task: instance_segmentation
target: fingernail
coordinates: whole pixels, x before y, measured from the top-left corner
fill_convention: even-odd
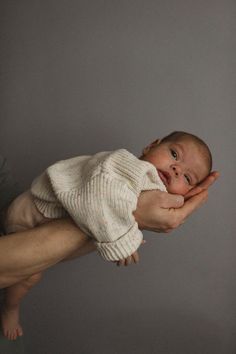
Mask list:
[[[179,203],[183,203],[184,199],[183,196],[179,195],[177,197],[177,202]]]

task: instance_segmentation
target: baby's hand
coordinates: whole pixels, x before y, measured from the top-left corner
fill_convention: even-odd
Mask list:
[[[132,264],[133,263],[137,264],[138,263],[140,258],[139,255],[138,251],[135,251],[132,255],[126,258],[115,262],[117,266],[127,266]],[[143,239],[142,244],[146,243],[146,240],[144,240]]]

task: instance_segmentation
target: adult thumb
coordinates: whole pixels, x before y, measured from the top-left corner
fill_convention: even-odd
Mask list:
[[[181,195],[165,193],[166,195],[164,202],[164,208],[179,208],[183,206],[184,204],[184,197]]]

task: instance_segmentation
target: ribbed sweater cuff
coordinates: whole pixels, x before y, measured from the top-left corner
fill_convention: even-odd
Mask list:
[[[108,261],[116,261],[127,258],[129,256],[133,254],[139,247],[142,241],[143,237],[142,233],[138,228],[138,226],[136,222],[129,231],[124,235],[117,240],[113,242],[96,242],[97,248],[99,252],[104,259]]]

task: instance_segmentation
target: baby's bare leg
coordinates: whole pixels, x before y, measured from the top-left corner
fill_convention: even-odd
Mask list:
[[[59,252],[57,256],[57,261],[64,260],[68,260],[85,255],[95,250],[95,245],[93,240],[82,233],[74,224],[68,221],[64,226],[65,221],[62,220],[54,223],[58,226],[51,229],[54,222],[42,225],[40,228],[37,228],[27,231],[29,235],[27,239],[29,243],[32,235],[32,240],[36,241],[36,248],[37,252],[35,252],[34,248],[30,248],[24,247],[24,255],[21,261],[25,260],[27,255],[32,255],[34,262],[35,260],[35,255],[41,255],[39,265],[36,269],[29,267],[29,271],[38,270],[39,273],[29,276],[25,279],[19,281],[15,284],[6,288],[5,301],[3,309],[1,314],[3,334],[9,339],[13,340],[22,335],[23,331],[19,322],[19,315],[20,303],[23,298],[34,285],[40,280],[42,268],[46,268],[44,258],[49,257],[51,253],[55,253],[60,244]],[[45,243],[45,240],[40,239],[43,229],[46,233],[46,241],[47,246],[42,254],[39,251],[40,245]],[[18,233],[6,236],[5,235],[5,240],[13,241],[17,242]],[[52,244],[48,242],[52,235]],[[19,247],[16,248],[19,252]],[[55,238],[57,242],[55,244]]]
[[[32,286],[38,282],[40,277],[39,272],[63,260],[66,260],[81,256],[95,250],[95,246],[92,240],[81,232],[70,219],[65,220],[58,220],[49,222],[35,228],[29,230],[1,237],[0,258],[0,285],[4,287],[9,286],[6,290],[5,305],[1,315],[3,332],[6,337],[10,339],[15,339],[24,333],[19,323],[19,306],[22,299],[28,292]],[[10,258],[4,251],[4,243],[7,249],[11,249]]]
[[[87,247],[86,245],[88,241],[91,247],[90,239],[74,224],[72,220],[68,218],[69,219],[58,219],[30,230],[6,236],[0,237],[0,288],[8,287],[17,283],[25,279],[33,274],[41,272],[53,266],[63,260],[70,257],[72,254],[84,249],[83,254],[86,253]]]
[[[23,331],[19,321],[20,307],[20,303],[24,296],[28,293],[31,288],[39,282],[42,276],[42,273],[37,273],[20,282],[5,289],[5,300],[3,309],[1,314],[2,324],[2,328],[4,336],[11,340],[15,340],[19,336],[23,336]],[[95,250],[95,246],[94,241],[86,236],[81,237],[81,242],[78,248],[75,250],[68,256],[62,260],[65,261],[80,257],[91,252]]]
[[[23,331],[21,326],[19,322],[19,317],[20,303],[23,298],[35,284],[39,282],[42,276],[42,273],[37,273],[18,283],[5,289],[5,299],[4,304],[1,315],[2,324],[2,328],[4,336],[11,340],[15,340],[19,336],[23,336]]]

